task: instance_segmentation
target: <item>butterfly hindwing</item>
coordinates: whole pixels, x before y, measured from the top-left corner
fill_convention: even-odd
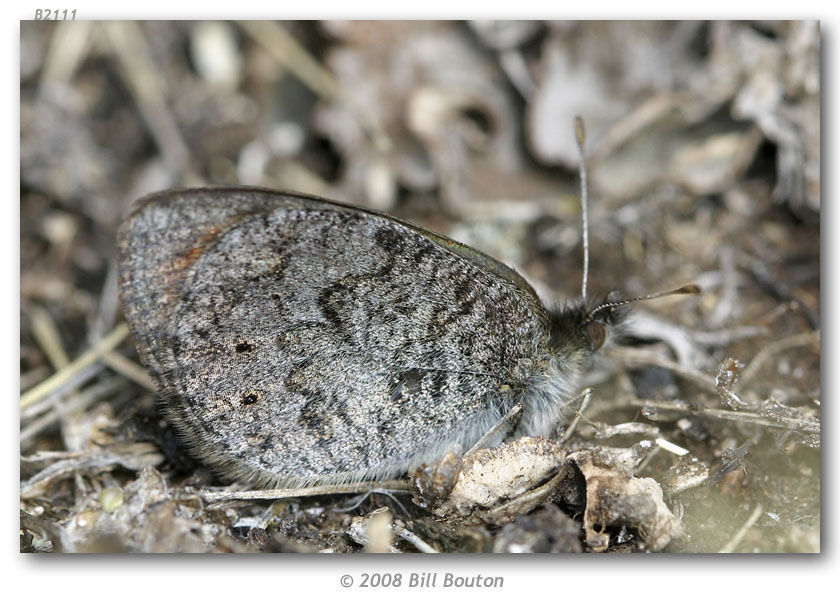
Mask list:
[[[510,406],[512,390],[527,376],[528,360],[547,339],[546,313],[533,291],[516,281],[508,268],[475,251],[386,216],[314,198],[252,189],[208,189],[164,193],[145,202],[121,233],[121,280],[125,309],[143,359],[161,386],[169,415],[201,458],[262,483],[337,481],[389,475],[440,456],[457,443],[470,444]]]

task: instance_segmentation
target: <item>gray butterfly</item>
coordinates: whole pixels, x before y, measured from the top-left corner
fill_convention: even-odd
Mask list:
[[[548,435],[571,416],[571,404],[592,354],[604,343],[608,326],[621,320],[620,302],[586,306],[582,300],[553,311],[546,308],[529,284],[510,268],[471,248],[389,216],[312,197],[254,188],[232,187],[170,191],[147,197],[119,230],[119,276],[123,306],[142,360],[157,381],[167,415],[196,455],[224,476],[263,485],[302,485],[389,477],[438,459],[455,446],[469,447],[518,402],[524,410],[513,436]]]

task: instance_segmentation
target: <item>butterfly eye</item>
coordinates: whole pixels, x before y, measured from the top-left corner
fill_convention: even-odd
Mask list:
[[[597,350],[600,349],[604,342],[606,337],[606,329],[603,324],[596,322],[591,322],[586,325],[586,333],[591,343],[593,350]]]

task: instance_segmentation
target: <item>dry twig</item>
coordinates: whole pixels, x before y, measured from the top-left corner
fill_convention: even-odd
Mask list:
[[[408,489],[408,482],[401,480],[388,480],[380,482],[360,482],[347,484],[314,486],[310,487],[239,491],[201,491],[199,495],[206,500],[213,502],[235,500],[267,500],[341,494],[354,494],[362,492],[376,490],[381,488],[390,491],[400,491]]]
[[[718,552],[721,553],[732,553],[744,537],[749,530],[756,522],[763,512],[763,509],[761,505],[757,505],[745,523],[732,539]]]

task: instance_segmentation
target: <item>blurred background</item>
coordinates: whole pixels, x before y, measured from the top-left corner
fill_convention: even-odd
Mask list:
[[[237,183],[306,192],[387,212],[473,245],[520,271],[549,303],[576,296],[581,286],[581,229],[573,116],[585,119],[590,187],[591,254],[590,291],[645,294],[696,281],[705,291],[699,298],[674,298],[638,306],[629,348],[617,352],[593,377],[597,392],[573,443],[629,447],[659,435],[691,451],[682,457],[663,451],[646,455],[636,473],[661,482],[671,509],[683,516],[686,534],[669,547],[671,551],[819,552],[820,284],[820,38],[819,22],[539,22],[353,21],[317,22],[71,22],[20,22],[21,496],[29,527],[21,542],[26,550],[56,550],[55,528],[71,531],[85,510],[102,510],[101,492],[150,484],[144,465],[172,484],[196,467],[165,451],[172,439],[158,420],[149,383],[123,330],[116,286],[114,233],[133,202],[147,193],[173,187]],[[295,513],[287,529],[267,528],[276,539],[352,551],[315,526],[304,537]],[[74,370],[76,357],[105,343],[94,361]],[[217,527],[196,542],[202,550],[230,530]],[[110,463],[90,454],[102,446],[113,449]],[[246,532],[237,543],[263,550]],[[645,423],[628,433],[610,426]]]

